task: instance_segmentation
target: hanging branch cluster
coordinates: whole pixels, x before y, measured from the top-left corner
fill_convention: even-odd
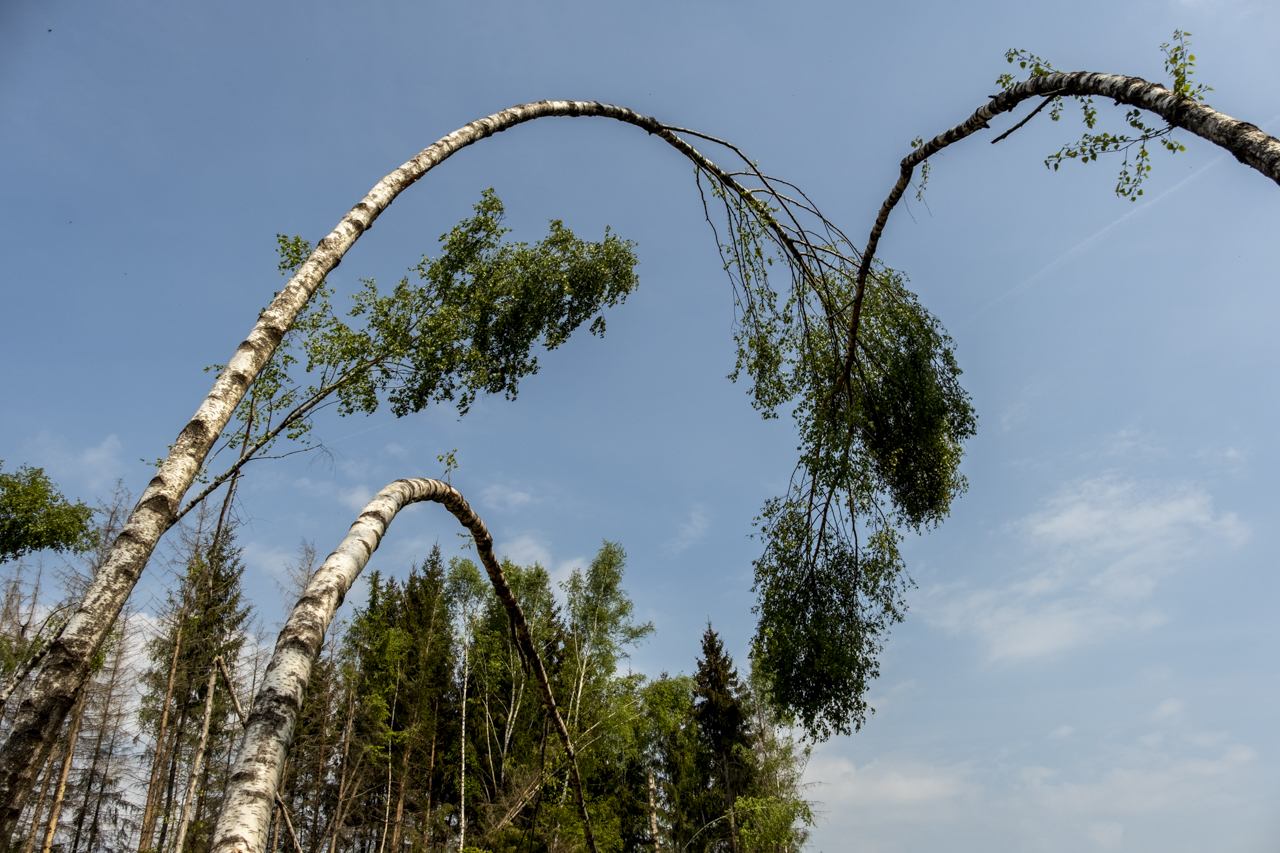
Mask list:
[[[817,740],[858,728],[866,719],[865,688],[878,673],[878,657],[886,631],[903,616],[908,579],[898,547],[902,532],[935,526],[967,484],[959,471],[963,442],[974,433],[977,417],[961,384],[953,344],[937,319],[921,306],[901,274],[879,265],[872,269],[845,234],[795,185],[764,174],[734,146],[712,139],[730,149],[745,166],[724,178],[709,172],[711,201],[703,193],[704,209],[714,229],[738,308],[734,379],[747,376],[753,405],[768,419],[788,409],[798,428],[800,457],[785,494],[767,501],[756,523],[764,551],[754,565],[759,623],[753,643],[753,665],[771,684],[774,703]],[[786,283],[778,288],[771,277],[781,273]]]

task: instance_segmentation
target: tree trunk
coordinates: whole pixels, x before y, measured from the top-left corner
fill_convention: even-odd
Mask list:
[[[182,736],[186,729],[187,714],[188,710],[184,699],[182,710],[179,716],[177,725],[171,735],[172,745],[166,757],[168,769],[164,789],[161,793],[164,803],[163,808],[157,807],[163,819],[160,828],[160,835],[155,849],[158,853],[165,848],[165,844],[169,832],[177,782],[177,771],[181,759],[182,745]],[[184,697],[187,692],[184,684]]]
[[[35,806],[31,821],[29,833],[23,847],[22,853],[32,853],[38,833],[40,821],[47,793],[53,777],[53,768],[57,754],[51,754],[44,769],[44,779]]]
[[[206,699],[201,732],[190,776],[187,794],[184,802],[182,815],[174,845],[174,853],[183,853],[184,842],[190,821],[193,804],[196,795],[202,765],[207,745],[214,703],[214,694],[218,672],[218,664],[222,662],[219,656],[211,667],[206,687]]]
[[[346,813],[343,801],[349,782],[349,775],[354,777],[354,772],[349,764],[350,745],[354,726],[355,697],[353,691],[348,694],[348,713],[342,740],[342,755],[337,796],[332,817],[332,832],[325,834],[331,838],[327,853],[337,853],[337,839]],[[351,780],[350,787],[355,788],[354,780]],[[228,801],[224,798],[224,813]],[[302,690],[305,694],[305,683]]]
[[[83,717],[88,689],[82,690],[72,712],[71,728],[65,746],[65,752],[56,787],[45,835],[40,853],[49,853],[57,830],[68,777],[73,763],[75,749]]]
[[[656,788],[654,775],[651,771],[648,775],[648,786],[649,818],[653,849],[654,853],[660,853],[659,827],[658,826],[656,800]]]
[[[144,813],[138,847],[138,853],[144,853],[150,849],[154,831],[161,790],[157,784],[166,750],[166,735],[185,621],[185,607],[180,609],[178,616],[179,622],[164,701],[159,732],[157,738]]]
[[[459,492],[438,479],[397,480],[378,493],[360,515],[341,544],[317,571],[282,630],[252,711],[243,744],[232,772],[212,842],[211,853],[263,853],[272,800],[279,784],[283,765],[301,707],[311,669],[337,607],[381,541],[391,521],[405,505],[422,501],[441,502],[471,533],[496,594],[506,610],[520,648],[539,685],[542,699],[570,760],[573,787],[589,849],[595,851],[595,842],[584,800],[573,744],[555,701],[545,669],[533,641],[528,624],[493,551],[493,537]]]
[[[1029,78],[994,96],[965,121],[926,142],[901,161],[899,179],[880,209],[860,262],[847,344],[846,373],[852,361],[853,349],[866,279],[888,217],[908,187],[915,167],[943,149],[989,126],[989,121],[999,114],[1011,111],[1023,101],[1036,97],[1065,96],[1098,96],[1154,113],[1173,126],[1182,128],[1227,150],[1240,161],[1280,184],[1280,141],[1251,124],[1231,118],[1194,99],[1181,97],[1164,87],[1135,77],[1087,72],[1055,73]]]
[[[11,838],[40,767],[53,747],[60,727],[116,619],[142,573],[158,541],[176,519],[186,493],[244,395],[318,285],[398,195],[454,153],[478,141],[533,119],[561,116],[596,116],[622,121],[661,138],[755,209],[764,206],[732,177],[657,120],[618,106],[582,101],[543,101],[510,108],[473,122],[434,143],[380,181],[317,246],[305,263],[263,312],[245,340],[240,344],[190,422],[179,434],[171,450],[130,515],[83,600],[53,643],[0,751],[0,839]],[[763,215],[787,246],[792,244],[780,225]]]
[[[463,670],[460,750],[461,754],[460,767],[460,791],[459,808],[460,824],[458,849],[461,853],[465,846],[466,822],[465,802],[466,784],[466,731],[468,679],[468,645],[464,637],[463,650]]]
[[[90,766],[84,784],[84,791],[82,804],[77,822],[71,849],[71,853],[78,853],[85,823],[89,813],[94,780],[96,779],[101,758],[103,743],[105,739],[120,668],[118,658],[111,671],[110,679],[104,687],[105,692],[103,700],[101,721],[95,739]],[[121,637],[121,645],[125,641]]]

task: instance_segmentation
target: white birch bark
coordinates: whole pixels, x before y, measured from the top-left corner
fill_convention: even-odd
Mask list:
[[[266,847],[270,815],[313,665],[336,610],[378,546],[395,516],[407,505],[425,500],[440,503],[472,534],[479,555],[497,595],[506,610],[521,651],[537,679],[545,706],[566,750],[572,769],[573,788],[590,850],[596,849],[576,767],[576,753],[552,693],[547,675],[531,636],[529,626],[493,551],[493,537],[459,492],[440,480],[408,479],[392,482],[370,501],[340,544],[315,573],[282,630],[252,708],[239,753],[233,767],[211,843],[211,853],[263,853]]]
[[[746,188],[657,120],[618,106],[584,101],[545,101],[513,107],[473,122],[437,141],[381,180],[326,236],[268,307],[229,360],[196,413],[179,434],[167,456],[134,508],[85,596],[58,637],[51,644],[39,674],[21,704],[0,751],[0,840],[11,838],[37,776],[51,750],[80,685],[89,677],[91,661],[101,648],[159,540],[177,518],[184,497],[233,412],[320,282],[399,194],[457,151],[496,133],[538,118],[594,116],[623,121],[661,138],[758,213],[764,208]],[[793,242],[767,213],[762,213],[785,246]]]

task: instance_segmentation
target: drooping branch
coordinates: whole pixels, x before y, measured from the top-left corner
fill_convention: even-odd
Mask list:
[[[591,852],[596,849],[589,816],[586,810],[574,746],[551,690],[550,682],[526,620],[494,552],[492,535],[460,493],[445,482],[431,479],[405,479],[390,483],[369,502],[337,549],[326,560],[312,578],[284,626],[246,724],[244,738],[229,781],[211,843],[211,853],[261,853],[265,850],[271,812],[312,669],[333,616],[400,510],[413,503],[428,501],[443,504],[470,533],[496,594],[506,610],[521,654],[536,678],[544,704],[565,748],[575,797]]]
[[[1136,77],[1089,72],[1054,72],[1031,77],[994,96],[964,121],[916,148],[901,161],[898,181],[880,209],[861,257],[856,284],[855,300],[847,336],[846,375],[853,361],[860,310],[867,278],[882,234],[890,214],[910,184],[915,167],[945,148],[989,126],[990,120],[1002,113],[1011,111],[1024,101],[1035,97],[1072,96],[1098,96],[1150,112],[1164,119],[1170,126],[1184,129],[1229,151],[1241,162],[1280,184],[1280,142],[1254,125],[1228,116],[1193,98],[1182,97],[1165,87]]]
[[[55,744],[58,732],[81,684],[89,677],[91,665],[163,534],[176,522],[183,499],[236,408],[324,277],[339,265],[343,256],[399,194],[457,151],[483,139],[526,122],[545,117],[605,117],[633,125],[669,143],[755,215],[801,269],[807,269],[812,255],[796,243],[806,235],[790,233],[748,189],[658,120],[618,106],[584,101],[546,101],[516,106],[471,123],[435,143],[378,182],[315,249],[258,320],[219,375],[207,397],[182,431],[125,523],[101,569],[58,638],[53,641],[35,681],[20,706],[0,751],[0,839],[11,839],[37,774]]]

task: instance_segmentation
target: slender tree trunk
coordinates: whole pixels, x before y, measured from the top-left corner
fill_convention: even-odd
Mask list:
[[[648,775],[648,788],[649,818],[653,849],[654,853],[660,853],[660,844],[656,800],[656,787],[654,774],[651,771]]]
[[[395,817],[392,826],[392,833],[390,849],[392,853],[400,853],[402,843],[404,812],[404,807],[410,769],[410,758],[412,751],[410,744],[414,741],[410,740],[406,744],[402,757],[400,771],[400,781],[395,809]],[[417,731],[421,722],[421,710],[416,701],[412,723],[409,729],[412,733]]]
[[[428,830],[427,835],[430,841],[433,825],[432,817],[434,774],[439,721],[439,698],[437,695],[433,708],[433,716],[430,755],[428,768],[427,787],[426,817]]]
[[[44,779],[35,806],[27,838],[24,844],[22,853],[32,853],[38,833],[40,821],[43,812],[43,808],[53,776],[53,768],[59,753],[54,753],[50,755],[44,770]]]
[[[57,830],[68,778],[74,758],[75,749],[82,722],[88,690],[83,690],[72,711],[71,727],[65,747],[65,753],[60,771],[44,839],[40,853],[49,853]]]
[[[193,803],[196,796],[198,783],[207,745],[214,703],[214,694],[218,672],[217,664],[222,661],[219,656],[211,667],[206,687],[206,699],[201,732],[190,776],[187,794],[184,802],[183,811],[174,846],[174,853],[183,853],[184,844],[190,821]]]
[[[181,647],[183,631],[185,627],[185,605],[178,613],[179,624],[175,639],[175,645],[168,677],[159,732],[157,738],[138,846],[138,853],[144,853],[150,849],[155,827],[156,817],[161,791],[157,784],[166,752],[166,735]]]
[[[184,685],[184,701],[177,725],[171,733],[171,745],[166,760],[168,767],[165,788],[162,793],[164,806],[160,811],[161,818],[159,839],[155,848],[157,852],[165,849],[165,844],[171,824],[171,819],[174,809],[174,799],[177,786],[177,774],[182,752],[182,736],[186,730],[187,710],[185,699],[187,692]]]
[[[113,669],[111,677],[105,688],[106,692],[103,702],[103,710],[101,723],[96,734],[91,762],[85,782],[82,804],[76,824],[71,853],[79,853],[79,847],[85,822],[89,814],[94,781],[97,776],[103,743],[108,724],[108,717],[119,667]]]
[[[334,807],[334,813],[331,819],[333,823],[328,853],[337,853],[337,840],[344,817],[344,794],[349,783],[349,777],[355,775],[349,764],[349,755],[353,726],[355,702],[353,690],[348,696],[348,713],[343,735],[343,742],[337,798]],[[224,813],[226,809],[226,799],[224,799]]]
[[[281,290],[234,353],[131,512],[86,595],[54,642],[0,749],[0,839],[11,839],[40,768],[49,754],[79,688],[89,676],[92,660],[101,648],[160,538],[178,518],[183,498],[245,394],[319,284],[399,194],[457,151],[496,133],[539,118],[591,116],[608,118],[628,123],[662,139],[756,210],[764,206],[743,186],[656,119],[617,106],[585,101],[543,101],[513,107],[473,122],[439,140],[379,182],[318,245],[287,285]],[[765,220],[786,246],[794,245],[780,225],[765,213]]]
[[[281,811],[280,806],[277,805],[274,812],[275,816],[272,825],[270,849],[270,853],[276,853],[279,835],[280,813]]]
[[[460,852],[465,848],[466,818],[465,804],[466,790],[466,735],[468,672],[468,644],[464,637],[463,652],[463,666],[460,749],[461,753],[460,768],[460,792],[459,809],[460,821],[459,844],[458,848]]]

